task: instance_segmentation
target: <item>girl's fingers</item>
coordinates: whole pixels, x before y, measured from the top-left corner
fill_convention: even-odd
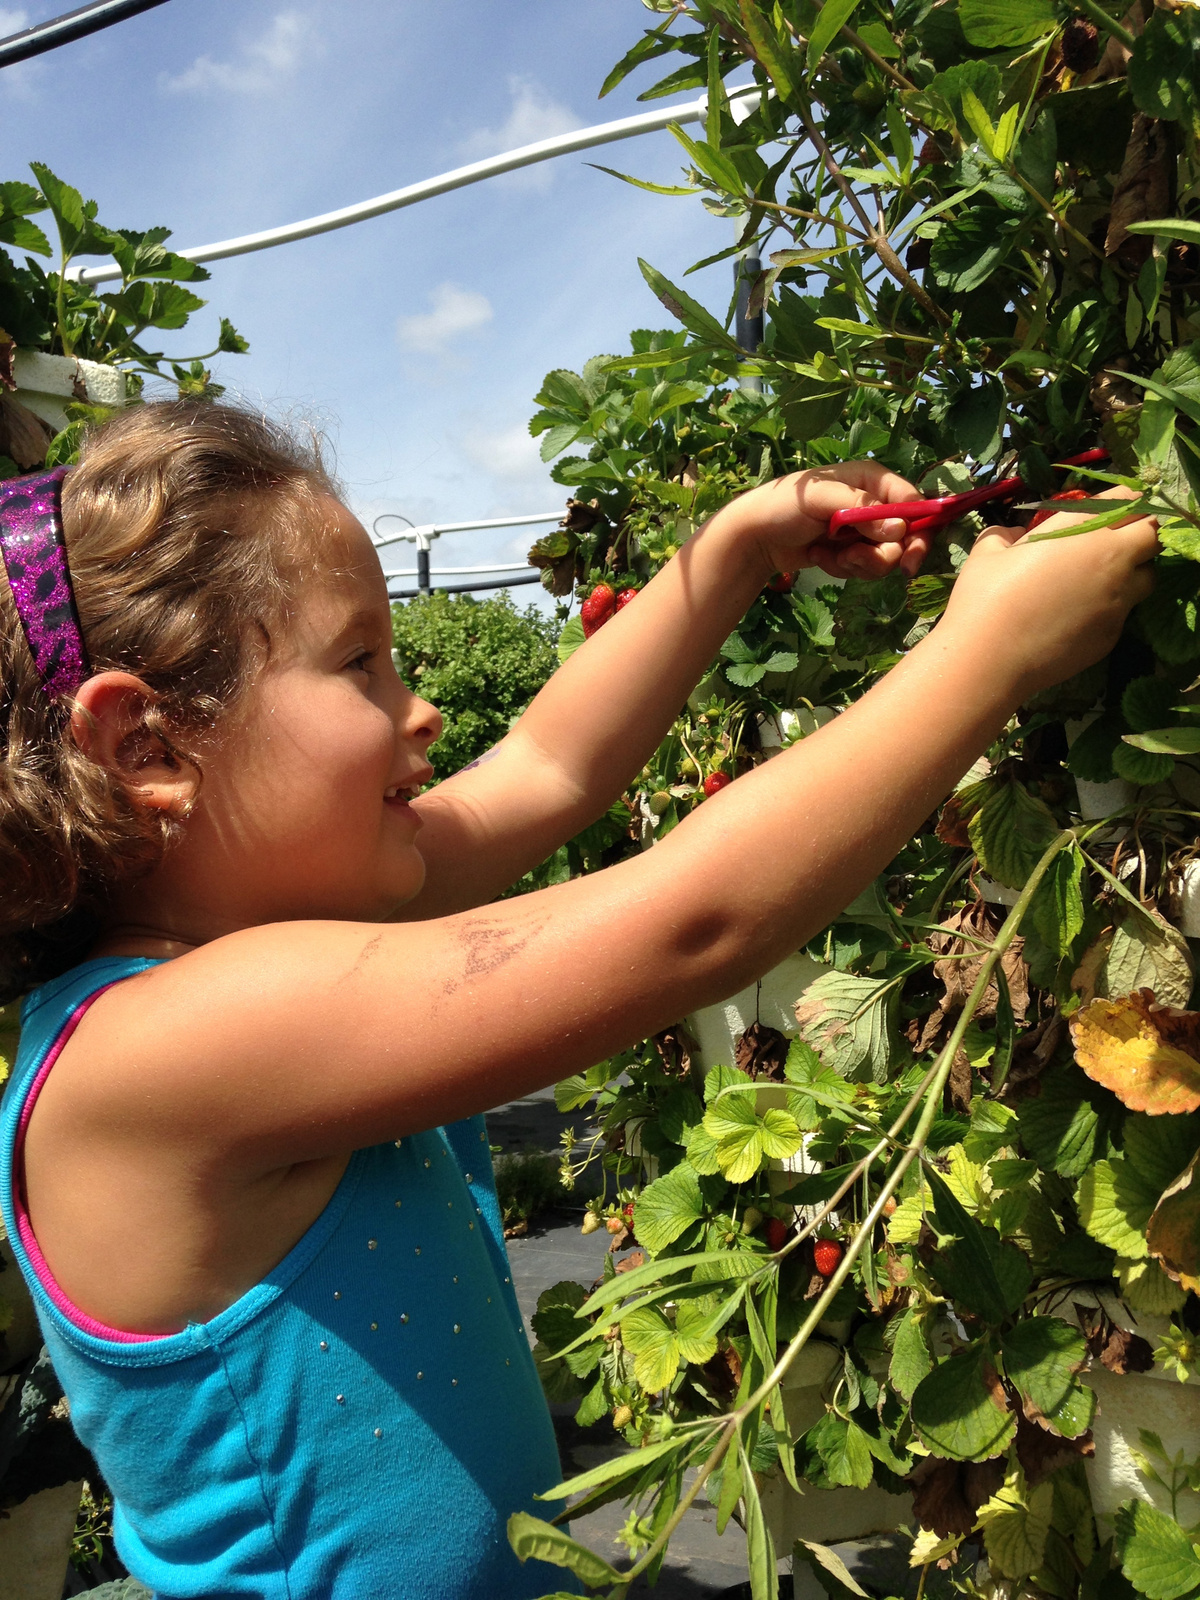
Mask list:
[[[930,548],[931,536],[925,532],[908,535],[900,563],[901,568],[907,577],[912,578],[916,576]]]

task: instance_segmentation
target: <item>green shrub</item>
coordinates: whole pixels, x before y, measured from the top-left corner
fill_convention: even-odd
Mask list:
[[[409,686],[436,705],[444,719],[444,732],[430,754],[438,779],[444,779],[479,757],[500,740],[558,665],[554,648],[559,625],[530,605],[519,612],[507,592],[479,601],[469,595],[434,594],[393,606],[394,643],[399,671]]]

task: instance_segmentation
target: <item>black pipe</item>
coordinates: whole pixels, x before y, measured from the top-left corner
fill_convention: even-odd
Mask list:
[[[762,306],[753,317],[749,313],[749,304],[751,293],[762,269],[760,260],[756,253],[735,257],[735,275],[737,291],[736,306],[735,337],[742,349],[754,355],[762,344],[764,335],[764,318]]]
[[[430,552],[428,548],[417,548],[417,571],[418,593],[429,593],[431,589],[430,568]]]
[[[533,573],[499,581],[492,580],[445,586],[438,585],[432,592],[452,594],[504,588],[540,582],[540,572]],[[410,589],[389,592],[389,598],[393,600],[413,598],[431,592],[427,589]]]
[[[91,4],[0,39],[0,67],[12,65],[79,39],[165,3],[167,0],[95,0]]]

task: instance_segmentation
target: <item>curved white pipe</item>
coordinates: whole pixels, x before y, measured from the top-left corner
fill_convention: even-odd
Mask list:
[[[419,546],[422,539],[431,540],[447,533],[506,528],[561,521],[565,515],[565,510],[539,514],[532,514],[453,523],[434,523],[413,527],[396,534],[377,537],[372,541],[377,549],[402,541],[417,542]],[[392,514],[382,513],[374,519],[377,522]]]
[[[294,223],[176,252],[190,261],[205,262],[241,255],[338,229],[506,172],[562,155],[664,128],[673,123],[691,123],[704,119],[707,107],[707,95],[696,100],[621,119],[533,143],[463,166],[378,197]],[[68,269],[68,276],[85,284],[120,280],[122,273],[114,263],[90,268]],[[751,85],[729,90],[730,98],[743,100],[762,92]]]
[[[527,561],[512,564],[498,565],[441,567],[431,570],[431,576],[435,578],[451,576],[474,576],[498,573],[515,573],[533,570]],[[419,568],[385,571],[383,575],[388,579],[404,577],[415,577],[419,575]]]

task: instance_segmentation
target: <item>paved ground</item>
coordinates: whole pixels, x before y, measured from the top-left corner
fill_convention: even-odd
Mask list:
[[[733,1521],[718,1539],[713,1508],[701,1497],[675,1534],[656,1589],[634,1588],[633,1594],[655,1595],[660,1600],[749,1600],[744,1535]],[[577,1212],[562,1211],[543,1218],[527,1236],[508,1241],[514,1285],[532,1342],[529,1320],[541,1291],[566,1278],[590,1286],[600,1275],[609,1237],[603,1230],[584,1237],[580,1231],[582,1204]],[[552,1091],[545,1090],[488,1114],[491,1142],[506,1151],[556,1149],[560,1130],[569,1124],[582,1134],[586,1120],[578,1113],[563,1118],[554,1107]],[[849,1568],[876,1595],[915,1593],[915,1574],[909,1573],[904,1539],[879,1538],[836,1547]],[[625,1448],[606,1419],[587,1431],[573,1423],[574,1403],[552,1407],[565,1474],[585,1470]],[[625,1520],[625,1508],[618,1502],[572,1524],[573,1534],[619,1568],[628,1564],[616,1536]],[[795,1575],[794,1600],[825,1600],[825,1594],[806,1567]],[[791,1600],[791,1577],[781,1581],[781,1600]],[[582,1196],[596,1191],[599,1183],[582,1185]],[[926,1585],[930,1600],[944,1583]],[[789,1572],[791,1561],[782,1561],[781,1574]]]

